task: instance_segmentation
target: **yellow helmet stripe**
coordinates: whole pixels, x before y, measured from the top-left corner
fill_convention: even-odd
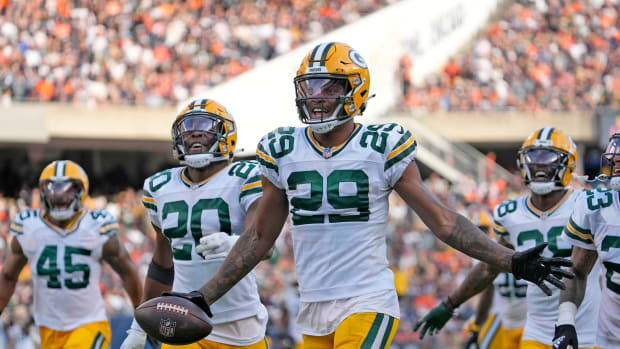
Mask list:
[[[55,165],[55,169],[54,174],[55,177],[61,177],[65,176],[66,168],[66,161],[57,161]]]

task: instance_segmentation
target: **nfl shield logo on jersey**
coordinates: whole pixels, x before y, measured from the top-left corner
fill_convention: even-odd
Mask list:
[[[173,337],[175,332],[176,322],[172,321],[169,319],[161,319],[160,322],[160,326],[159,331],[162,336],[169,337]]]
[[[330,158],[332,155],[332,150],[333,149],[325,147],[327,148],[323,148],[323,157],[326,158]]]

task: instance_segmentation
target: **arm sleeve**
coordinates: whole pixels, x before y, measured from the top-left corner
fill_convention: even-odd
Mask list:
[[[417,148],[417,142],[411,132],[399,125],[396,125],[393,129],[389,131],[387,150],[385,155],[384,174],[389,185],[393,187],[400,178],[402,174],[409,164],[415,159]]]
[[[572,213],[562,233],[562,238],[573,245],[590,250],[595,250],[594,238],[590,226],[590,215],[594,213],[594,212],[588,209],[587,200],[589,200],[587,192],[582,192],[578,198]],[[596,195],[596,191],[592,194]]]
[[[272,156],[269,151],[269,140],[268,136],[264,136],[259,143],[256,150],[258,163],[259,163],[260,173],[271,181],[276,187],[280,189],[284,189],[284,186],[279,177],[278,164],[276,160]]]
[[[142,202],[147,211],[149,218],[153,225],[157,227],[161,228],[161,223],[159,220],[157,205],[155,199],[149,190],[149,184],[150,178],[147,178],[144,183],[143,191]]]
[[[239,197],[241,206],[245,212],[246,212],[253,203],[262,196],[261,172],[258,167],[254,167],[250,172],[247,179],[244,182],[241,188]]]

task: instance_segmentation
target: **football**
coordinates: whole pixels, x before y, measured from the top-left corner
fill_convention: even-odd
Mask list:
[[[135,310],[134,315],[136,320],[144,331],[149,335],[166,344],[181,345],[193,343],[204,338],[211,332],[212,327],[205,312],[189,300],[180,297],[170,296],[161,296],[149,300],[143,303]]]

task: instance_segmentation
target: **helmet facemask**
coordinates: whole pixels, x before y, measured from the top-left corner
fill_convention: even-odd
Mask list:
[[[541,195],[549,194],[553,191],[564,189],[562,181],[568,167],[568,155],[553,149],[545,148],[530,148],[519,153],[519,162],[523,175],[524,183],[535,193]]]
[[[311,128],[315,133],[325,133],[330,131],[337,126],[343,124],[355,114],[355,104],[353,98],[355,91],[351,86],[348,75],[326,74],[305,74],[295,78],[294,80],[296,95],[296,103],[300,120]],[[359,79],[359,76],[353,76],[353,79]]]
[[[211,113],[199,112],[195,113],[189,113],[175,122],[172,129],[172,135],[174,146],[174,151],[181,164],[194,168],[203,168],[214,162],[228,160],[230,156],[228,151],[227,134],[235,130],[227,130],[226,124],[226,120],[219,116]]]
[[[611,138],[607,147],[605,151],[601,157],[601,174],[605,177],[609,178],[609,185],[613,190],[620,191],[620,134],[614,134]]]
[[[85,192],[85,188],[80,181],[66,178],[54,179],[43,180],[40,184],[40,190],[41,200],[48,214],[54,219],[58,221],[64,221],[73,217],[82,208],[82,201],[81,199]]]

